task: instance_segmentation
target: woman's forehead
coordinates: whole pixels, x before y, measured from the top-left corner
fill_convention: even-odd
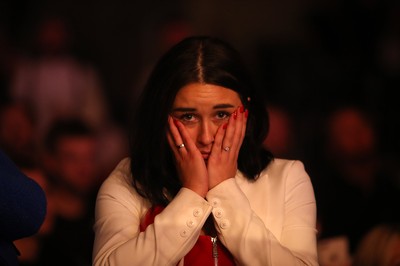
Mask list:
[[[188,104],[186,105],[195,104],[219,104],[224,102],[233,104],[240,105],[241,101],[238,93],[233,90],[220,86],[209,84],[196,83],[192,83],[185,86],[179,90],[175,98],[174,105],[181,104]]]

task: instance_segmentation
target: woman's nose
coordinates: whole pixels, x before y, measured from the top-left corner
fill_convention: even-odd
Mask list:
[[[211,122],[203,121],[200,126],[198,136],[198,142],[203,145],[208,145],[213,143],[215,134],[218,127],[212,123]]]

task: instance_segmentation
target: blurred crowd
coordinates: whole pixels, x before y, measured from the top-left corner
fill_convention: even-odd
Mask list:
[[[80,60],[71,53],[69,49],[71,35],[65,21],[57,17],[48,17],[40,23],[35,34],[35,53],[18,55],[4,74],[0,112],[0,147],[17,165],[25,174],[39,183],[47,195],[47,215],[39,232],[34,236],[14,241],[21,254],[19,258],[21,265],[91,265],[91,255],[94,238],[92,227],[94,216],[94,203],[98,187],[115,166],[127,153],[127,141],[125,137],[125,130],[112,120],[102,86],[101,79],[93,66]]]
[[[303,160],[313,182],[318,207],[318,248],[321,266],[340,265],[368,265],[365,261],[377,261],[377,265],[400,265],[399,211],[400,193],[400,161],[398,132],[400,111],[394,92],[400,86],[400,5],[387,1],[361,1],[357,4],[342,4],[338,0],[336,5],[321,7],[306,16],[314,34],[310,45],[292,45],[285,43],[270,43],[264,40],[258,44],[251,65],[257,83],[265,96],[271,121],[270,132],[264,144],[278,157]],[[39,233],[31,237],[19,240],[15,244],[21,253],[20,262],[22,266],[45,265],[91,265],[93,206],[98,187],[120,159],[127,155],[126,133],[129,127],[113,116],[113,109],[119,102],[110,102],[104,82],[95,65],[76,56],[71,49],[74,39],[65,20],[58,16],[42,17],[33,35],[31,51],[15,51],[5,32],[0,31],[0,148],[30,177],[39,183],[46,193],[48,201],[47,217]],[[159,29],[155,57],[182,38],[199,32],[184,20],[177,19],[165,23]],[[150,60],[148,64],[143,64],[141,71],[127,88],[133,102],[154,62]],[[381,252],[371,252],[376,245]]]

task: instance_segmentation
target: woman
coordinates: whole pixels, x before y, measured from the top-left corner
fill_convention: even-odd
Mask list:
[[[276,159],[261,146],[268,130],[268,118],[265,107],[257,96],[238,53],[226,43],[210,37],[190,37],[177,44],[161,58],[148,80],[136,111],[131,139],[131,157],[123,160],[105,181],[99,191],[96,205],[95,238],[93,258],[94,265],[307,265],[317,265],[316,242],[316,205],[311,182],[301,162]]]

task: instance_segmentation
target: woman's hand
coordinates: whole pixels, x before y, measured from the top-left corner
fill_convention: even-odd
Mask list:
[[[216,134],[214,142],[208,162],[207,167],[209,178],[209,189],[211,189],[226,179],[232,178],[236,175],[238,155],[245,135],[247,119],[247,110],[245,111],[243,106],[241,106],[232,114],[227,124],[220,126]]]
[[[168,120],[169,130],[167,134],[169,144],[175,156],[176,166],[180,179],[184,187],[192,190],[200,195],[200,196],[205,197],[209,187],[209,180],[206,165],[200,152],[186,130],[184,125],[179,121],[169,117]],[[184,144],[183,148],[178,146]]]

